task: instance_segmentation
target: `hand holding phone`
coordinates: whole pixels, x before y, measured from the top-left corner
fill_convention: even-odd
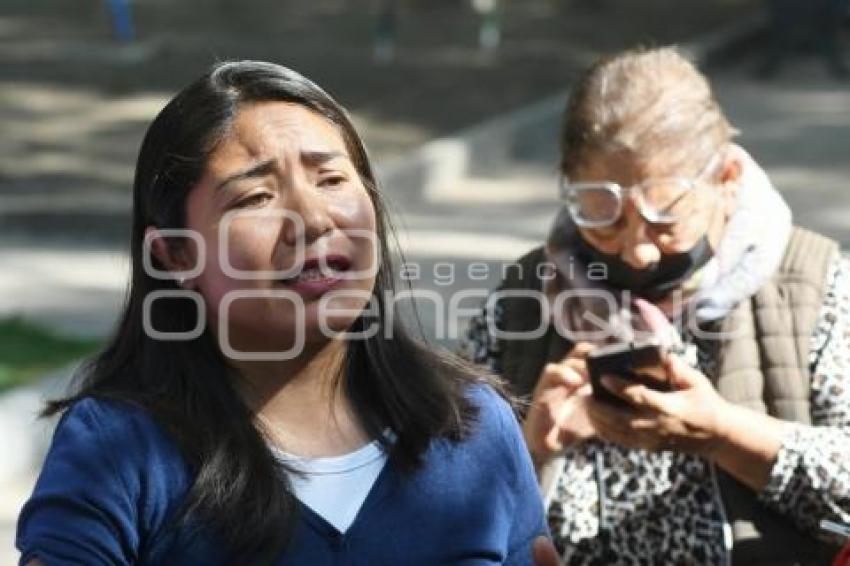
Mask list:
[[[586,343],[578,343],[566,357],[559,362],[546,364],[535,387],[529,407],[523,423],[523,432],[528,448],[536,467],[543,465],[569,446],[594,435],[586,411],[587,402],[591,394],[585,363],[585,359],[592,346]]]
[[[666,353],[664,348],[657,340],[645,340],[641,341],[619,343],[603,346],[594,350],[588,354],[586,361],[594,398],[609,403],[621,405],[627,405],[627,403],[612,393],[601,384],[601,380],[604,375],[612,375],[641,384],[660,391],[669,391],[673,389],[671,383],[666,378],[662,380],[650,374],[657,374]]]

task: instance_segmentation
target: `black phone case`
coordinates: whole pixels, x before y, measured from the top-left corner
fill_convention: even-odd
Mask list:
[[[630,343],[601,348],[589,354],[586,361],[594,398],[614,404],[628,406],[626,402],[609,391],[600,382],[603,375],[614,375],[662,391],[671,391],[670,385],[636,373],[636,368],[661,365],[662,349],[657,343],[638,344]]]

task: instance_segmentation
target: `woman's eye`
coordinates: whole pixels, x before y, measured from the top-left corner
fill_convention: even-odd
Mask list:
[[[238,201],[235,206],[240,208],[245,207],[259,206],[259,205],[263,204],[272,198],[272,195],[268,193],[256,193]]]
[[[337,187],[341,185],[347,180],[345,176],[341,175],[330,175],[320,179],[318,184],[322,187],[326,187],[333,188]]]

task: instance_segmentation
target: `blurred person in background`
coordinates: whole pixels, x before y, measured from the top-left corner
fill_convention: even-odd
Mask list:
[[[543,565],[551,565],[552,549],[546,546],[544,514],[531,462],[512,409],[473,367],[429,349],[388,316],[385,292],[393,289],[387,218],[363,144],[344,110],[323,90],[299,74],[276,64],[250,62],[220,63],[173,98],[150,125],[139,153],[134,186],[131,284],[125,312],[109,345],[85,369],[77,392],[48,406],[47,414],[63,412],[34,491],[20,514],[16,542],[23,564],[334,564],[340,561],[365,564],[532,563],[532,544]]]
[[[545,244],[517,260],[468,332],[468,356],[506,378],[514,393],[528,399],[523,431],[546,498],[549,525],[558,550],[567,564],[748,564],[826,564],[838,553],[838,542],[818,530],[819,520],[850,521],[850,263],[831,239],[792,225],[791,212],[756,160],[732,140],[735,133],[716,101],[706,78],[673,48],[628,51],[595,64],[573,88],[567,105],[561,141],[562,207]],[[603,381],[606,389],[626,402],[622,406],[593,399],[585,357],[602,344],[627,340],[638,333],[650,333],[677,347],[654,371],[674,384],[674,391],[662,392],[613,376]]]

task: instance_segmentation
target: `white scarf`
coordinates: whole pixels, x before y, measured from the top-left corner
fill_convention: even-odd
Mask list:
[[[699,321],[710,321],[723,318],[739,303],[752,297],[764,283],[772,277],[781,263],[792,229],[792,215],[789,208],[764,171],[744,149],[733,144],[730,149],[741,164],[742,170],[736,207],[725,228],[714,257],[704,266],[699,288],[695,297],[695,313]]]

